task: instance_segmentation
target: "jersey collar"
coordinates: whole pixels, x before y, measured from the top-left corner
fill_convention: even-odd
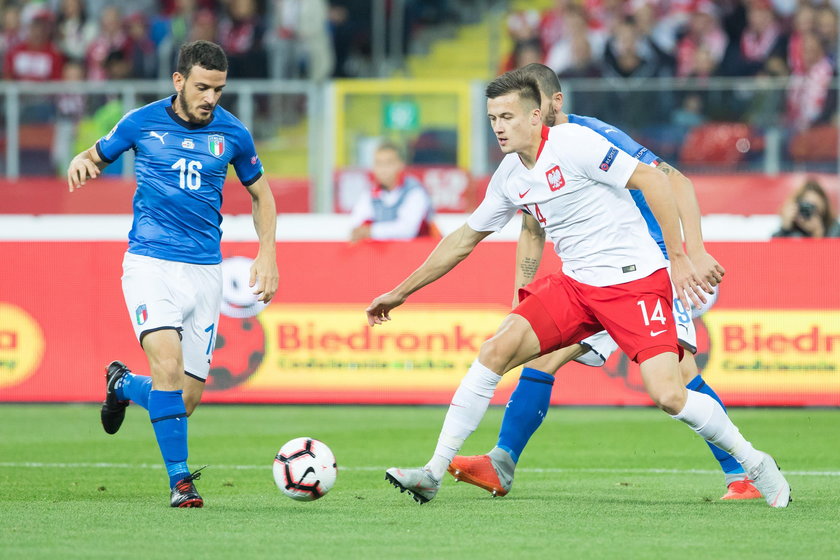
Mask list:
[[[539,159],[541,153],[547,140],[548,140],[550,130],[548,126],[543,125],[541,131],[541,142],[538,150],[535,159]]]
[[[183,119],[176,113],[172,106],[176,99],[176,95],[172,95],[170,98],[170,102],[165,108],[167,113],[174,122],[187,129],[192,130],[203,128],[212,123],[215,117],[215,110],[209,122],[205,124],[194,123]]]
[[[541,140],[540,145],[536,154],[535,162],[538,160],[546,142],[548,139],[550,128],[542,124],[541,135]],[[519,156],[521,163],[522,161],[521,155]]]

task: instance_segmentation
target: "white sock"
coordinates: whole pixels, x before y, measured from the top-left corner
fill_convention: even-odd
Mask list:
[[[718,402],[706,394],[688,390],[686,403],[682,411],[672,417],[687,424],[704,439],[734,456],[743,467],[748,471],[759,464],[763,457],[740,433],[738,429],[732,422]]]
[[[445,418],[433,457],[425,467],[435,479],[440,480],[449,465],[462,446],[465,440],[477,427],[485,413],[501,376],[479,363],[476,358],[455,393]]]

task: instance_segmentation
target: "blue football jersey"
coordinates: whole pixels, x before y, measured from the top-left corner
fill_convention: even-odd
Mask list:
[[[595,118],[570,114],[568,116],[569,122],[589,128],[596,132],[611,142],[614,146],[644,163],[653,164],[661,161],[655,154],[634,140],[621,130]],[[641,191],[636,189],[629,190],[647,225],[649,233],[659,246],[667,260],[668,256],[661,229]]]
[[[222,260],[220,251],[222,190],[229,164],[233,166],[240,181],[247,187],[262,177],[263,171],[251,135],[242,123],[228,111],[218,105],[214,110],[212,120],[204,126],[182,120],[171,107],[176,96],[171,96],[127,113],[111,131],[97,142],[96,148],[100,158],[107,162],[115,161],[124,150],[133,149],[135,153],[135,170],[137,186],[133,201],[134,220],[129,236],[129,253],[192,264],[218,264]]]

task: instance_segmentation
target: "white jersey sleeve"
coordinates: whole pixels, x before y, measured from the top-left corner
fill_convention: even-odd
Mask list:
[[[504,187],[513,169],[514,164],[518,163],[518,156],[510,154],[503,159],[490,181],[484,199],[467,220],[467,225],[475,231],[484,232],[496,232],[502,229],[513,217],[517,213],[518,208],[505,193]]]
[[[639,161],[616,147],[605,138],[587,127],[574,127],[575,138],[573,142],[568,143],[563,147],[566,151],[564,161],[566,166],[581,175],[598,182],[619,189],[624,189],[638,165]]]

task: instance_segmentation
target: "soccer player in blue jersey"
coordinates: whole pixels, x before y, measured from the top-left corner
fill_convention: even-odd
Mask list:
[[[505,496],[510,489],[517,461],[528,441],[541,423],[548,409],[554,379],[552,374],[572,359],[593,367],[600,367],[617,346],[605,331],[579,343],[536,359],[524,367],[518,384],[507,405],[496,447],[486,455],[470,456],[456,456],[448,468],[456,479],[470,483],[489,491],[495,496]],[[524,67],[524,71],[537,80],[541,91],[544,121],[547,126],[569,122],[589,128],[608,139],[613,145],[643,162],[656,166],[668,176],[676,199],[685,237],[687,252],[700,276],[711,286],[716,286],[722,279],[724,270],[704,248],[700,224],[700,212],[690,180],[617,128],[594,118],[564,113],[562,109],[562,93],[557,75],[547,66],[535,63]],[[680,363],[680,371],[688,389],[705,393],[724,405],[719,397],[703,380],[693,355],[696,351],[696,336],[691,313],[675,297],[674,314],[680,344],[686,351]],[[517,253],[516,291],[534,280],[545,245],[545,232],[534,217],[524,213]],[[709,443],[711,450],[724,472],[727,491],[722,499],[758,499],[761,495],[748,478],[742,466],[729,454]],[[632,195],[648,225],[649,232],[667,257],[661,230],[640,190],[630,190]]]
[[[188,470],[187,418],[200,402],[215,345],[222,294],[221,253],[220,249],[222,188],[230,164],[252,198],[253,217],[260,248],[251,268],[250,284],[259,301],[270,302],[279,285],[275,248],[276,216],[275,203],[250,134],[242,123],[218,104],[226,82],[228,61],[220,46],[203,40],[185,44],[180,50],[177,71],[172,75],[176,94],[127,113],[106,136],[74,158],[67,169],[70,192],[99,176],[102,169],[128,149],[134,150],[137,186],[133,203],[134,218],[123,263],[122,286],[129,316],[149,364],[149,376],[135,374],[117,360],[106,367],[106,398],[100,413],[104,430],[111,435],[120,429],[129,401],[147,409],[168,474],[171,507],[203,507],[203,500],[192,483],[201,473]]]

